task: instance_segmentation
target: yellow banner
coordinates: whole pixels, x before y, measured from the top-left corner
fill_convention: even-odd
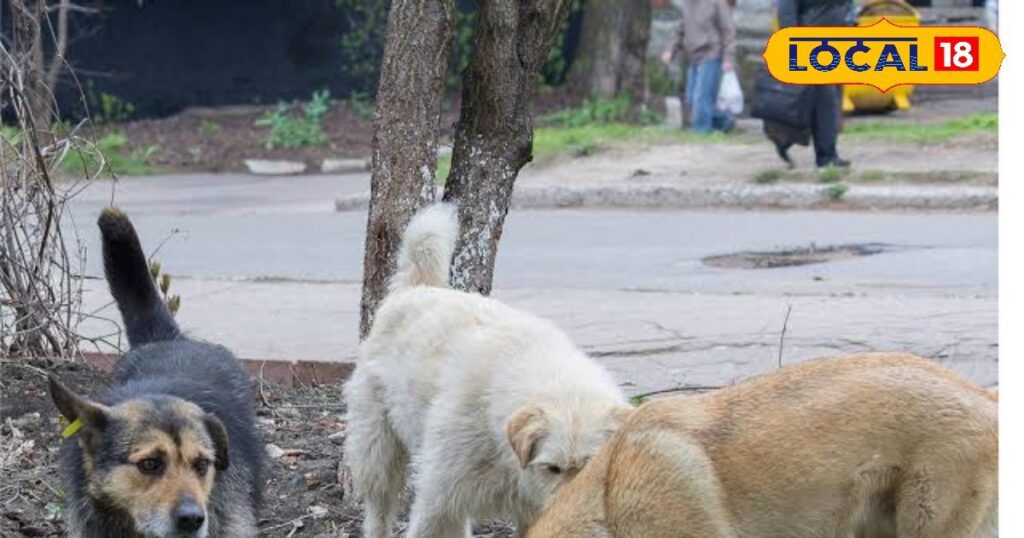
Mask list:
[[[786,84],[865,84],[883,91],[902,84],[981,84],[995,77],[1005,56],[997,36],[989,30],[979,27],[921,26],[898,26],[884,18],[870,26],[834,27],[789,27],[775,32],[768,41],[763,57],[772,76]]]

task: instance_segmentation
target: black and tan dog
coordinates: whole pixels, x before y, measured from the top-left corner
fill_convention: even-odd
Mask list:
[[[243,537],[256,535],[256,514],[263,482],[263,450],[257,436],[250,404],[248,376],[230,352],[221,346],[196,341],[183,336],[157,292],[137,236],[129,219],[117,209],[108,209],[99,217],[106,277],[123,319],[131,349],[116,365],[111,391],[98,402],[83,398],[51,378],[51,393],[58,410],[71,422],[62,449],[62,467],[67,491],[70,534],[76,537]]]

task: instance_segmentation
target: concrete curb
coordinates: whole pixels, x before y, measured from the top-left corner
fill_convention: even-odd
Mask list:
[[[307,167],[305,163],[296,161],[279,160],[247,159],[243,162],[251,174],[276,176],[283,175],[295,175],[304,173]]]
[[[287,387],[306,385],[340,384],[348,380],[355,367],[355,361],[328,361],[306,360],[266,359],[238,358],[239,361],[253,379],[264,379],[279,385]],[[81,356],[82,362],[106,372],[111,372],[119,359],[120,354],[85,352]]]
[[[649,185],[568,187],[558,186],[523,186],[514,190],[512,207],[524,209],[591,208],[635,208],[668,209],[707,208],[718,207],[812,209],[832,207],[878,210],[916,209],[921,210],[998,210],[998,188],[989,186],[877,185],[845,185],[849,188],[838,201],[832,201],[826,193],[830,185],[814,184],[751,185],[747,184],[699,185]],[[368,207],[369,193],[360,193],[337,198],[335,204],[336,211],[364,210]]]
[[[354,173],[370,171],[370,159],[360,158],[327,158],[322,161],[320,169],[321,173],[328,174]]]

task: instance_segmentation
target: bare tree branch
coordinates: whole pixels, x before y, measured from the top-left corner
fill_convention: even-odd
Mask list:
[[[83,318],[81,310],[81,278],[84,262],[84,249],[78,239],[65,237],[61,224],[69,197],[81,190],[74,179],[58,184],[51,173],[70,151],[84,152],[99,168],[79,179],[89,180],[105,168],[105,161],[94,145],[76,135],[79,129],[58,133],[49,130],[53,122],[52,91],[46,80],[53,72],[58,78],[67,42],[67,10],[58,10],[57,32],[44,33],[44,27],[49,27],[47,5],[42,1],[11,0],[10,37],[0,42],[0,105],[12,111],[15,124],[0,137],[0,308],[0,356],[68,358],[75,356],[81,339],[76,327]],[[42,68],[43,44],[48,35],[64,43],[54,43],[56,71]]]

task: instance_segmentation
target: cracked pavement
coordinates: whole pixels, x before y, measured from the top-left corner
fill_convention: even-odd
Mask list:
[[[557,322],[590,354],[613,371],[630,394],[690,386],[719,386],[774,369],[783,364],[821,356],[868,350],[910,351],[931,357],[984,385],[997,384],[997,221],[995,213],[914,213],[738,211],[516,210],[509,215],[497,261],[495,296]],[[155,257],[174,278],[172,291],[183,296],[179,322],[193,335],[228,345],[242,358],[349,361],[355,357],[365,213],[333,211],[333,201],[337,194],[362,187],[348,175],[263,178],[239,176],[171,176],[121,181],[113,198],[134,220],[148,250],[160,248]],[[87,312],[96,312],[80,328],[93,337],[116,334],[116,314],[102,280],[97,237],[92,222],[111,197],[110,182],[95,182],[74,203],[67,224],[74,223],[88,254],[84,298]],[[745,269],[711,267],[701,262],[704,257],[748,250],[770,250],[850,243],[882,243],[892,246],[877,254],[797,267]]]

